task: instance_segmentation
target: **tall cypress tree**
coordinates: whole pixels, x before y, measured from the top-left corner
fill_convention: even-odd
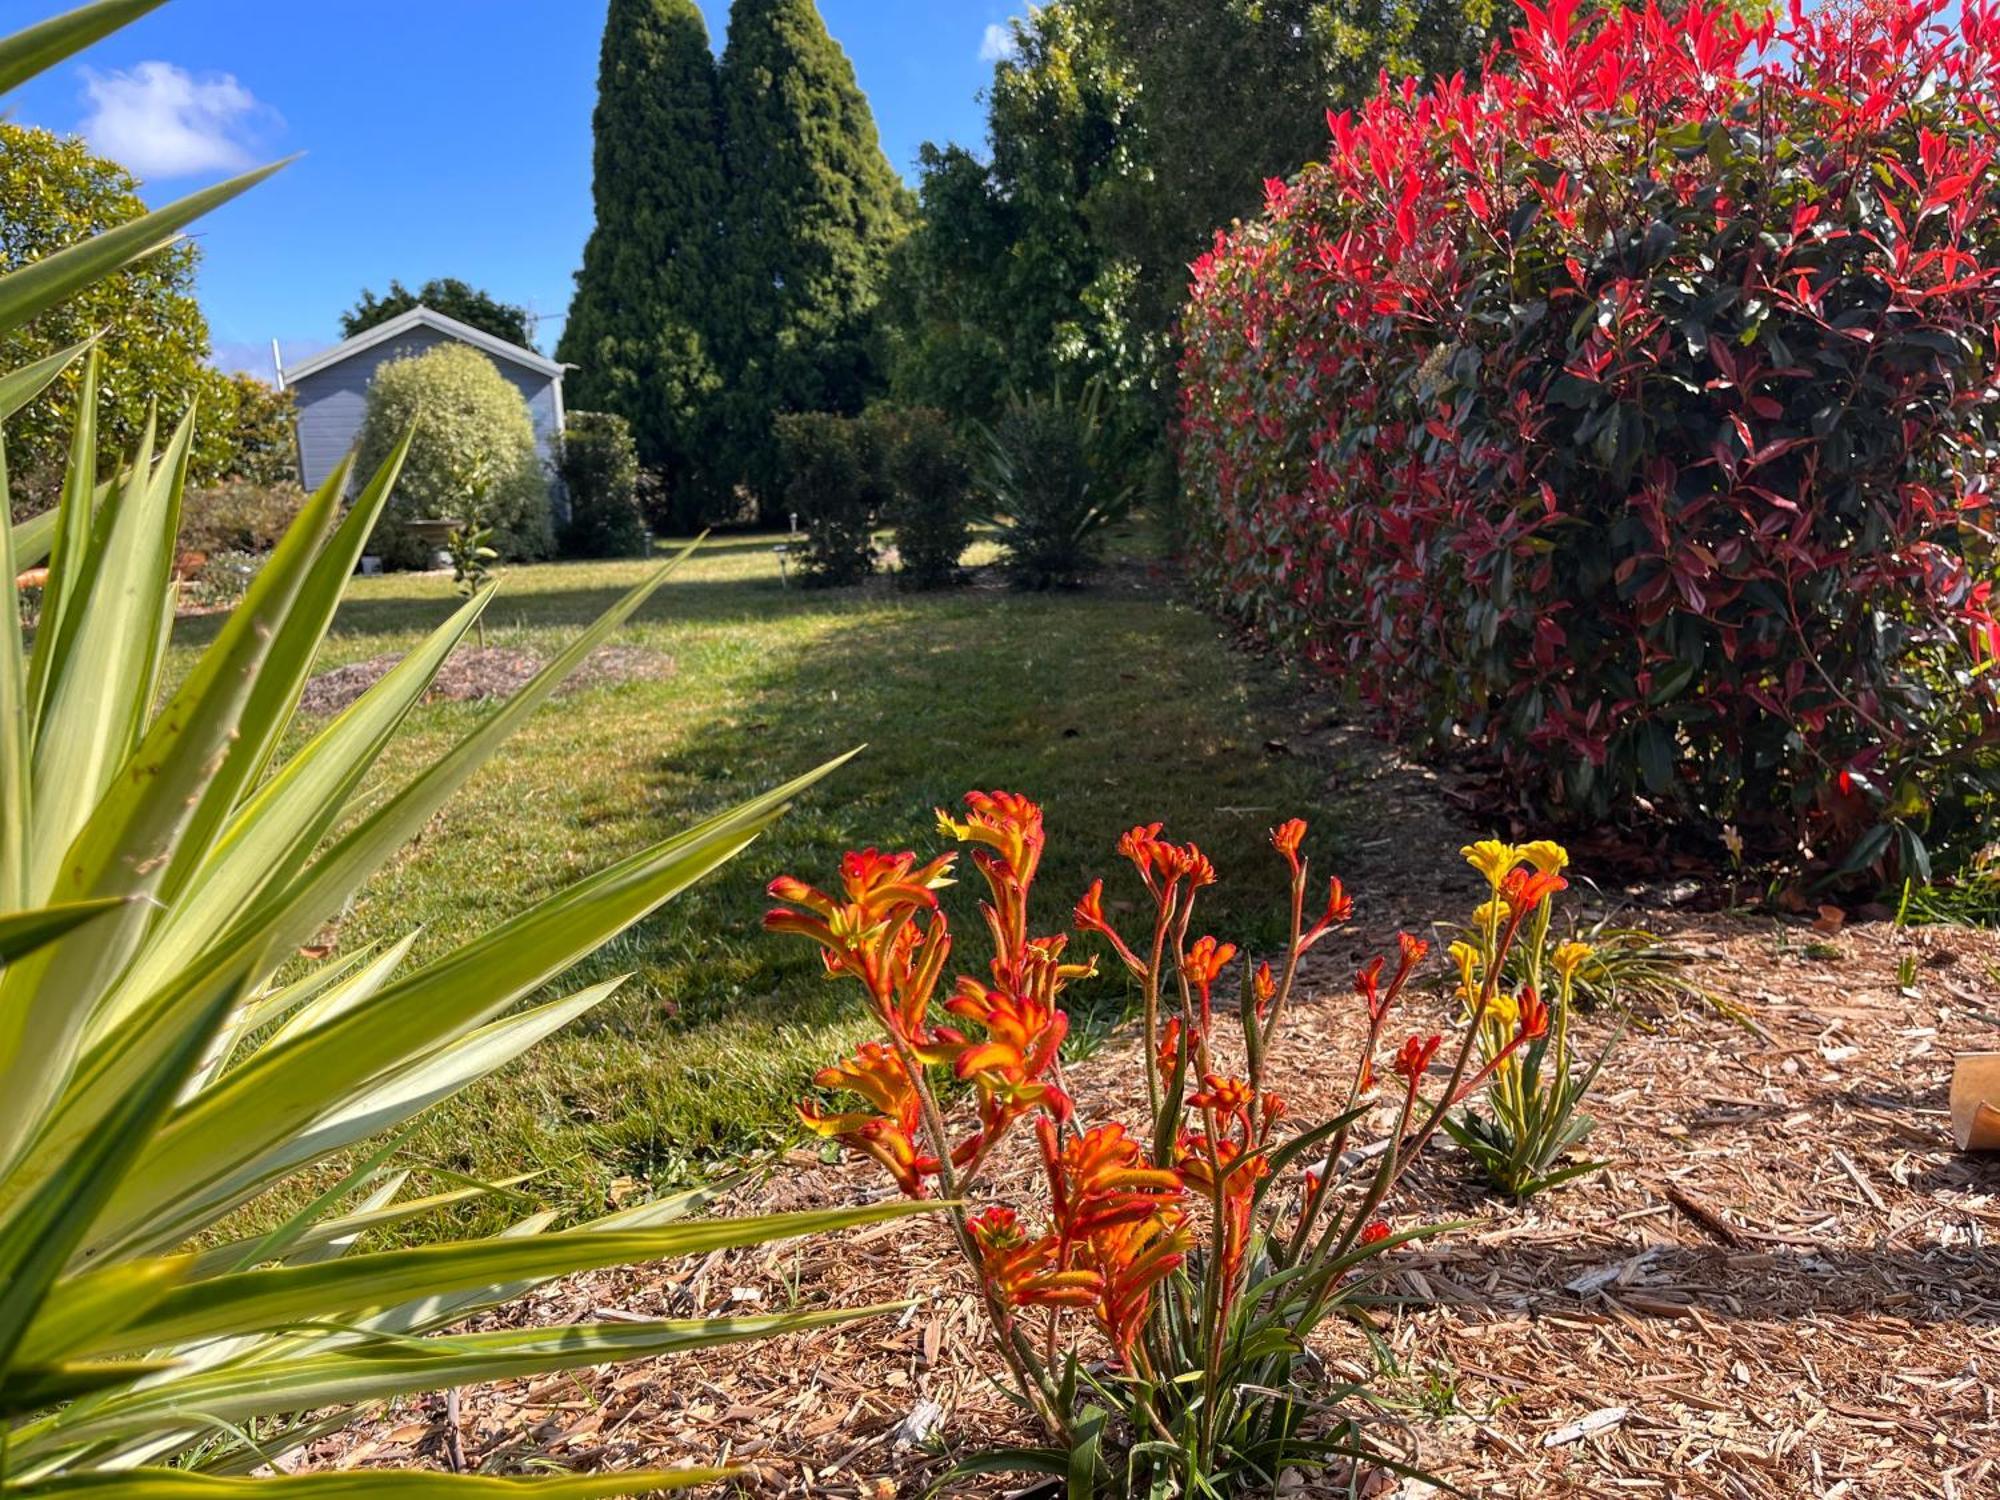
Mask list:
[[[733,191],[729,222],[728,448],[735,473],[760,497],[776,493],[771,420],[786,411],[857,412],[878,383],[871,352],[871,317],[890,250],[908,225],[908,195],[882,153],[875,124],[848,57],[826,31],[813,0],[734,0],[720,77],[726,155]]]
[[[568,393],[572,407],[613,412],[629,420],[642,463],[663,473],[677,518],[691,524],[712,508],[728,484],[712,464],[715,404],[723,383],[715,347],[715,281],[723,262],[722,228],[729,202],[716,68],[705,23],[693,0],[610,0],[601,53],[598,99],[593,119],[595,224],[556,357],[575,366]]]

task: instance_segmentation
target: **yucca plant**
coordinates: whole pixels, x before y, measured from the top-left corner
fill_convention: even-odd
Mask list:
[[[201,1496],[340,1422],[357,1402],[814,1327],[852,1312],[436,1333],[557,1274],[834,1229],[899,1209],[706,1221],[693,1194],[557,1231],[541,1213],[492,1238],[366,1250],[370,1235],[482,1189],[405,1197],[407,1173],[386,1171],[402,1124],[605,1000],[617,980],[548,999],[543,988],[580,958],[752,842],[822,769],[625,859],[433,962],[405,973],[409,940],[306,968],[298,950],[597,645],[657,589],[667,569],[631,591],[513,698],[385,798],[357,801],[364,778],[492,595],[476,593],[371,690],[287,757],[278,754],[318,647],[401,464],[397,453],[343,514],[344,469],[312,497],[212,643],[176,688],[160,691],[175,599],[171,568],[191,424],[148,434],[119,473],[96,473],[96,355],[80,347],[0,377],[0,421],[83,360],[71,462],[57,511],[0,533],[0,580],[48,560],[31,648],[15,619],[0,631],[0,1495],[110,1488],[135,1496]],[[0,277],[0,333],[163,243],[199,213],[251,185],[258,171]],[[0,90],[14,86],[160,2],[105,0],[0,42]],[[245,1204],[317,1165],[320,1195],[267,1232],[247,1234]],[[270,1481],[319,1493],[426,1491],[440,1476],[326,1475]],[[555,1492],[582,1495],[685,1486],[712,1473],[558,1477]]]
[[[1013,395],[986,435],[986,487],[992,504],[987,520],[1002,547],[1002,568],[1018,586],[1033,589],[1070,587],[1084,582],[1102,566],[1106,532],[1130,513],[1138,493],[1131,484],[1117,484],[1107,412],[1109,397],[1103,377],[1093,377],[1073,399],[1059,388],[1048,394]]]

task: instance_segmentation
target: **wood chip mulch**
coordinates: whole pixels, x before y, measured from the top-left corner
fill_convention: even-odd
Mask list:
[[[2000,1046],[2000,933],[1882,923],[1819,931],[1804,919],[1628,910],[1699,957],[1703,980],[1748,1015],[1745,1025],[1692,1006],[1625,1035],[1592,1096],[1590,1148],[1609,1168],[1519,1206],[1481,1192],[1464,1156],[1438,1143],[1390,1205],[1395,1226],[1469,1220],[1470,1227],[1394,1253],[1386,1290],[1401,1304],[1373,1312],[1393,1363],[1376,1380],[1375,1440],[1386,1450],[1470,1495],[1983,1500],[2000,1494],[2000,1157],[1965,1157],[1951,1149],[1946,1099],[1954,1051]],[[925,1494],[956,1458],[1027,1437],[990,1381],[976,1307],[940,1227],[914,1220],[800,1244],[560,1282],[489,1320],[495,1324],[782,1310],[916,1300],[905,1310],[845,1328],[461,1393],[456,1438],[475,1469],[728,1463],[747,1466],[740,1493],[876,1498]],[[1278,1084],[1302,1119],[1331,1111],[1365,1021],[1348,985],[1353,965],[1391,939],[1396,910],[1454,917],[1470,891],[1449,869],[1459,836],[1432,790],[1432,887],[1371,902],[1345,950],[1320,956],[1278,1064]],[[452,1448],[443,1398],[410,1399],[359,1421],[300,1456],[309,1469],[444,1463]],[[868,1167],[797,1155],[729,1206],[737,1212],[869,1202],[884,1185]],[[1121,1037],[1070,1071],[1085,1118],[1138,1118],[1144,1089],[1132,1037]],[[1411,841],[1362,841],[1344,852],[1357,890],[1380,890]],[[1340,1374],[1375,1369],[1367,1342],[1351,1324],[1324,1329],[1318,1352]],[[1431,1491],[1385,1472],[1361,1476],[1357,1493],[1415,1498]],[[1448,1025],[1440,994],[1411,1000],[1408,1027]],[[992,1186],[1003,1197],[1029,1166],[1017,1149]],[[1615,1018],[1600,1013],[1582,1026],[1585,1048],[1609,1037]],[[1324,1477],[1286,1485],[1294,1495],[1348,1492]],[[953,1484],[949,1494],[1000,1494],[1008,1487]]]
[[[531,651],[494,647],[461,646],[447,658],[426,695],[428,701],[476,701],[508,697],[534,677],[546,664],[546,659]],[[337,713],[361,697],[403,659],[400,653],[387,653],[336,668],[310,678],[301,696],[300,712],[318,718]],[[635,646],[604,646],[591,653],[557,690],[560,695],[619,680],[666,680],[676,667],[671,656]]]

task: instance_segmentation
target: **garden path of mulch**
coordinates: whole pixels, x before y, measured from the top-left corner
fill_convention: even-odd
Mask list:
[[[447,658],[428,691],[427,700],[474,701],[506,697],[528,683],[546,664],[546,659],[531,650],[461,645]],[[315,717],[336,713],[353,703],[403,659],[403,653],[387,653],[329,670],[310,678],[300,698],[300,712]],[[634,646],[604,646],[591,653],[556,691],[563,694],[610,682],[629,680],[662,680],[674,674],[674,660],[665,654]]]
[[[1605,1172],[1518,1207],[1477,1192],[1456,1149],[1434,1146],[1391,1203],[1396,1224],[1470,1219],[1471,1227],[1392,1257],[1399,1312],[1377,1314],[1396,1365],[1381,1382],[1377,1442],[1469,1495],[1971,1500],[2000,1493],[2000,1158],[1960,1157],[1949,1143],[1946,1093],[1953,1050],[2000,1045],[2000,933],[1868,923],[1825,935],[1799,919],[1690,914],[1644,904],[1620,917],[1655,927],[1698,956],[1709,987],[1748,1013],[1748,1026],[1693,1008],[1624,1038],[1593,1095]],[[986,1377],[974,1306],[938,1226],[907,1221],[816,1243],[577,1278],[547,1289],[492,1320],[554,1322],[920,1300],[904,1314],[765,1344],[463,1392],[462,1447],[473,1467],[746,1464],[745,1494],[884,1497],[923,1494],[956,1456],[1022,1436]],[[1346,980],[1356,962],[1391,937],[1395,917],[1453,919],[1473,893],[1454,853],[1466,830],[1436,780],[1324,724],[1314,732],[1356,808],[1395,836],[1354,836],[1340,862],[1364,905],[1345,951],[1319,955],[1277,1079],[1300,1118],[1330,1111],[1362,1026]],[[305,1467],[442,1463],[444,1402],[404,1401],[309,1449]],[[778,1177],[733,1201],[737,1211],[823,1207],[881,1196],[873,1170],[797,1154]],[[1135,1116],[1142,1089],[1131,1038],[1120,1037],[1070,1074],[1085,1117]],[[1320,1352],[1342,1374],[1361,1375],[1371,1356],[1354,1329],[1325,1331]],[[1420,1496],[1424,1487],[1373,1472],[1359,1494]],[[1441,997],[1413,1001],[1411,1027],[1447,1020]],[[1018,1149],[994,1185],[1001,1194],[1030,1165]],[[1307,1479],[1286,1494],[1345,1493],[1328,1479]],[[1601,1043],[1613,1023],[1603,1015],[1586,1024],[1584,1046]],[[1915,959],[1915,983],[1898,986],[1903,956]]]

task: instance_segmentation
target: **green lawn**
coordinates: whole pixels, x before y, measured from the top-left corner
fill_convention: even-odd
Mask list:
[[[762,934],[763,885],[781,871],[821,881],[849,846],[937,848],[930,810],[974,787],[1009,786],[1044,801],[1052,829],[1040,911],[1052,931],[1093,873],[1131,895],[1110,847],[1125,826],[1156,819],[1207,847],[1225,877],[1211,913],[1223,937],[1270,936],[1280,869],[1261,841],[1274,820],[1318,810],[1316,779],[1302,763],[1264,748],[1288,723],[1280,694],[1205,616],[1133,573],[1078,595],[1024,596],[989,587],[932,595],[783,588],[768,536],[711,541],[621,637],[673,656],[670,678],[599,685],[545,707],[338,924],[341,950],[423,927],[416,957],[434,955],[580,875],[696,819],[860,744],[868,750],[796,807],[768,839],[588,962],[564,986],[630,971],[622,996],[499,1079],[441,1106],[408,1145],[410,1160],[489,1177],[536,1169],[535,1196],[570,1210],[597,1207],[620,1177],[664,1186],[707,1158],[789,1136],[790,1105],[816,1067],[862,1033],[849,991],[827,984],[806,944]],[[550,651],[651,566],[634,562],[507,568],[487,622],[488,644]],[[443,577],[358,578],[330,639],[320,669],[410,646],[457,603]],[[419,709],[384,774],[409,771],[478,719],[482,705],[437,703]],[[977,956],[968,886],[951,903],[970,958]],[[1086,1000],[1102,1016],[1123,1002],[1123,984],[1104,980]],[[176,648],[183,662],[213,624],[188,620]]]

